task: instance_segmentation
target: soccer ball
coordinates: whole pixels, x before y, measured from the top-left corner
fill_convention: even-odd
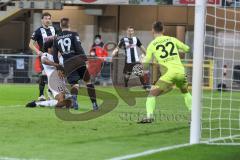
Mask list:
[[[132,69],[134,75],[139,76],[143,76],[143,65],[141,64],[137,64],[133,67],[133,71]]]

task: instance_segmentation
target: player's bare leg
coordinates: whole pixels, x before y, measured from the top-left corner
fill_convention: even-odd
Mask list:
[[[91,83],[91,81],[87,81],[87,83],[85,80],[85,83],[87,87],[88,94],[93,106],[93,110],[95,111],[99,110],[99,109],[96,98],[96,93],[94,84]]]
[[[151,87],[149,94],[147,98],[146,105],[147,117],[143,119],[138,123],[152,123],[154,120],[154,114],[153,114],[155,109],[156,103],[156,97],[167,93],[168,92],[172,90],[173,86],[172,84],[162,81],[158,81],[157,84]]]
[[[56,105],[56,108],[64,108],[62,107],[70,108],[71,104],[71,100],[69,99],[65,99],[65,94],[63,93],[58,94],[56,97],[55,97],[58,102]]]
[[[96,92],[94,84],[91,83],[91,80],[89,72],[86,70],[84,74],[83,81],[84,81],[87,88],[87,91],[90,99],[92,103],[93,110],[95,111],[99,110],[99,108],[97,102],[96,96]]]

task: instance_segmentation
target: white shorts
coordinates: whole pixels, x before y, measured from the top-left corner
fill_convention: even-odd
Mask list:
[[[50,90],[51,90],[54,97],[55,99],[57,95],[61,93],[69,93],[69,92],[66,86],[65,79],[61,79],[58,75],[58,73],[59,72],[55,71],[48,77],[48,86]]]

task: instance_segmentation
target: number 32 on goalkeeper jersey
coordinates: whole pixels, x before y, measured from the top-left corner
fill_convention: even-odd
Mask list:
[[[145,58],[144,63],[149,63],[153,57],[154,56],[159,64],[163,67],[167,69],[168,72],[180,73],[184,73],[184,67],[182,63],[179,55],[179,51],[188,52],[189,52],[190,49],[191,48],[177,39],[173,37],[165,36],[158,36],[150,43],[147,49],[147,53]]]

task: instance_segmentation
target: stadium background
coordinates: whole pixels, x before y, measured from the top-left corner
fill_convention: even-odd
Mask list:
[[[90,4],[79,0],[57,1],[33,0],[35,1],[23,0],[17,2],[5,0],[0,0],[1,5],[0,18],[0,83],[0,108],[0,123],[0,159],[9,159],[9,157],[19,157],[14,159],[38,158],[43,159],[107,159],[113,157],[145,151],[150,149],[181,144],[189,142],[189,113],[184,106],[182,98],[177,90],[158,99],[157,114],[160,118],[154,123],[147,126],[142,126],[134,123],[145,114],[145,98],[139,98],[135,106],[131,107],[125,103],[111,86],[107,87],[97,86],[97,89],[115,95],[120,100],[117,108],[109,114],[100,118],[84,122],[65,122],[56,118],[54,110],[43,108],[37,108],[30,110],[24,107],[27,102],[37,98],[36,74],[33,69],[35,55],[30,52],[28,46],[29,40],[33,30],[40,26],[41,13],[48,10],[53,16],[54,25],[58,25],[59,18],[69,17],[72,24],[71,28],[79,33],[85,50],[89,51],[95,34],[102,34],[104,42],[112,41],[116,42],[125,34],[125,30],[128,25],[136,27],[136,34],[146,47],[152,37],[150,28],[153,21],[160,20],[166,24],[166,34],[177,37],[192,47],[193,43],[194,11],[194,7],[185,0],[147,0],[143,1],[137,0],[116,0],[116,4],[109,0],[98,0]],[[147,157],[143,157],[140,159],[159,159],[159,157],[166,159],[198,159],[224,159],[239,160],[239,146],[196,145]],[[206,54],[205,65],[211,73],[205,70],[207,77],[206,81],[208,89],[213,89],[219,83],[216,79],[222,76],[222,63],[210,64],[211,60]],[[203,93],[208,97],[226,99],[231,96],[238,100],[239,93],[224,92],[220,94],[214,90],[208,90]],[[205,46],[208,55],[212,55],[215,49],[216,58],[224,53],[231,58],[233,52]],[[116,60],[118,61],[115,73],[117,81],[121,83],[122,79],[123,55]],[[88,98],[80,96],[80,113],[89,111],[90,107]],[[230,102],[216,100],[213,104],[203,99],[205,105],[216,107],[220,106],[219,102],[228,107]],[[189,76],[191,76],[191,66],[192,53],[185,57],[184,63],[189,67]],[[217,17],[231,17],[231,13],[226,16],[219,10]],[[210,36],[206,39],[209,45],[216,40]],[[207,27],[207,35],[213,34],[212,27]],[[217,24],[222,27],[225,23],[220,19]],[[226,47],[231,48],[232,41],[228,41]],[[213,20],[209,16],[207,24],[211,24]],[[217,47],[225,42],[217,40]],[[209,0],[212,2],[221,5],[220,1]],[[234,24],[228,23],[227,27],[232,28]],[[34,84],[11,84],[16,83],[26,83],[31,82]],[[209,116],[208,112],[204,114],[208,121]],[[234,107],[238,107],[239,101],[236,101]],[[22,9],[14,7],[21,4]],[[180,114],[180,120],[174,119]],[[220,29],[218,35],[224,34]],[[216,110],[213,115],[219,116]],[[225,61],[229,67],[231,62]],[[240,61],[236,61],[233,65],[237,65]],[[232,78],[230,73],[226,78]],[[130,82],[135,85],[135,80]],[[234,35],[229,33],[230,38]],[[213,11],[211,7],[208,12]],[[229,114],[224,109],[224,113]]]
[[[102,0],[90,2],[86,2],[79,0],[62,1],[58,0],[52,1],[18,1],[0,0],[1,15],[0,24],[0,54],[21,54],[28,55],[32,54],[29,49],[28,45],[32,32],[41,25],[41,13],[47,11],[51,13],[54,26],[59,27],[59,20],[63,17],[69,17],[71,21],[71,26],[72,30],[78,32],[80,35],[83,47],[88,54],[93,41],[95,34],[101,34],[105,43],[109,42],[113,42],[117,43],[120,38],[125,35],[126,27],[130,25],[134,26],[136,30],[136,34],[140,39],[146,48],[152,38],[151,29],[151,23],[157,20],[163,21],[166,26],[164,34],[176,37],[185,42],[193,48],[194,7],[190,1],[180,0],[164,0],[160,1],[150,0],[133,1],[123,0],[110,1],[106,0]],[[0,78],[1,82],[14,82],[18,83],[27,82],[36,82],[36,74],[33,69],[34,61],[34,57],[25,57],[24,66],[24,70],[20,71],[23,77],[16,78],[20,74],[15,74],[16,76],[8,76],[10,72],[14,72],[16,67],[14,65],[1,69],[2,75]],[[214,73],[209,72],[213,66],[219,66],[216,68],[221,68],[221,62],[213,64],[209,59],[205,62],[206,74],[204,84],[206,88],[212,88],[221,82],[213,79],[222,75],[223,69],[215,70]],[[112,76],[115,82],[122,84],[122,71],[124,63],[124,58],[121,54],[116,61],[117,66],[113,67],[116,74]],[[189,60],[185,62],[190,74],[191,68],[192,50],[190,54],[182,55]],[[210,47],[206,47],[206,54],[212,55],[214,49]],[[218,0],[214,1],[209,0],[209,3],[216,3],[217,5],[226,4]],[[206,37],[210,44],[214,42],[214,37]],[[2,67],[6,62],[6,58],[1,57]],[[138,80],[131,80],[130,84],[139,84]],[[220,26],[224,26],[224,21],[218,21]],[[215,53],[221,55],[222,50],[219,50]],[[107,80],[110,84],[108,73],[106,73]],[[207,32],[212,32],[212,28],[208,28]],[[211,16],[206,21],[211,22]],[[224,13],[218,12],[219,17]],[[152,78],[153,81],[157,79],[157,76]],[[109,67],[104,70],[109,72]],[[228,53],[229,57],[231,57],[232,53]],[[219,44],[224,43],[219,40]],[[11,57],[11,59],[16,59],[16,57]],[[230,64],[225,64],[231,68]],[[229,73],[227,78],[231,78]],[[23,7],[20,10],[18,6]],[[211,7],[208,9],[214,11]],[[238,67],[239,64],[233,64]],[[191,75],[188,80],[191,81]],[[229,24],[230,27],[234,25]]]
[[[117,43],[120,38],[125,35],[126,27],[130,25],[134,26],[136,30],[136,34],[140,39],[146,48],[152,38],[151,27],[152,22],[159,20],[163,21],[166,26],[165,31],[167,35],[174,36],[183,41],[187,41],[190,46],[192,46],[193,34],[194,12],[193,6],[187,6],[183,4],[174,5],[167,4],[167,1],[157,2],[163,4],[158,6],[154,1],[141,2],[142,5],[136,5],[138,1],[129,1],[123,0],[121,1],[111,1],[112,4],[101,4],[104,3],[108,3],[108,1],[97,1],[91,4],[80,1],[72,1],[70,4],[67,0],[61,10],[40,10],[37,8],[39,1],[32,1],[35,5],[36,9],[23,9],[6,18],[0,22],[0,49],[2,54],[30,54],[28,45],[30,36],[35,29],[41,25],[41,13],[47,11],[51,13],[53,24],[57,26],[59,25],[59,20],[63,17],[69,17],[71,21],[71,26],[72,30],[77,31],[80,35],[84,49],[88,53],[93,42],[94,35],[101,34],[105,43],[109,42],[113,42]],[[118,83],[122,83],[122,71],[124,63],[124,57],[120,55],[114,73],[117,73],[113,77]],[[30,82],[35,82],[36,78],[33,78],[35,74],[33,70],[34,58],[30,58],[25,61],[28,72],[26,75],[30,78]],[[29,80],[17,80],[16,78],[15,82],[29,82]],[[8,4],[7,7],[1,9],[5,10],[12,4]],[[131,81],[132,84],[137,82],[138,85],[138,80],[136,81]],[[123,5],[118,5],[123,3]]]

